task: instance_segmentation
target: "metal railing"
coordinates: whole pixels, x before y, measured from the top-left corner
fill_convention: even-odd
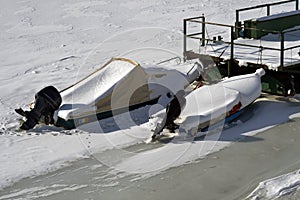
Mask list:
[[[295,10],[298,10],[299,8],[299,4],[298,0],[287,0],[285,1],[277,2],[273,3],[263,4],[251,7],[250,7],[239,9],[236,10],[236,20],[235,25],[238,26],[239,26],[239,23],[240,13],[244,11],[247,11],[260,8],[267,8],[267,15],[268,17],[271,13],[270,9],[272,6],[285,4],[293,2],[295,2]],[[237,34],[237,31],[236,32]]]
[[[188,18],[183,20],[183,25],[184,25],[183,29],[184,35],[183,41],[184,39],[183,48],[183,53],[184,61],[188,60],[187,53],[187,40],[188,38],[197,39],[201,41],[201,46],[205,46],[206,42],[217,42],[230,45],[230,61],[234,61],[234,46],[240,46],[253,48],[257,48],[262,51],[263,50],[268,50],[279,51],[280,53],[280,66],[281,70],[284,65],[284,55],[285,51],[290,50],[297,48],[300,48],[300,45],[296,45],[291,47],[285,48],[285,34],[300,30],[300,28],[295,29],[287,31],[282,31],[264,30],[252,28],[246,28],[242,26],[236,26],[224,24],[210,22],[206,22],[204,16],[199,16],[201,17]],[[240,30],[242,29],[246,29],[259,30],[259,31],[271,33],[280,35],[280,48],[269,47],[260,45],[249,44],[237,43],[233,41],[237,38],[236,37],[235,30]],[[230,41],[226,41],[220,40],[222,41],[218,41],[214,39],[206,38],[205,31],[207,25],[210,25],[230,28]],[[188,22],[199,23],[202,25],[201,32],[193,33],[188,33],[188,29],[187,26]],[[228,69],[229,73],[230,69]]]
[[[203,15],[199,17],[187,18],[183,20],[183,50],[184,54],[183,59],[185,63],[186,59],[185,52],[187,52],[187,38],[199,39],[201,42],[201,46],[205,46],[205,19],[204,15]],[[190,22],[201,23],[202,25],[201,32],[192,33],[188,34],[188,22]],[[201,37],[195,37],[198,36],[201,35]]]

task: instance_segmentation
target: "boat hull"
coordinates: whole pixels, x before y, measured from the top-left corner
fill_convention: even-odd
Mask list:
[[[186,96],[186,106],[179,117],[178,123],[181,129],[187,132],[205,131],[207,128],[220,123],[224,124],[232,121],[242,114],[245,110],[245,108],[252,104],[261,94],[261,78],[264,74],[264,70],[261,69],[252,74],[245,75],[229,78],[214,85],[204,86],[192,92]]]

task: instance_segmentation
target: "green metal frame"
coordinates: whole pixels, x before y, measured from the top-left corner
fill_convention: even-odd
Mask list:
[[[276,2],[273,3],[263,4],[251,7],[241,8],[243,9],[237,9],[236,12],[236,20],[235,24],[236,28],[236,37],[238,37],[239,30],[238,26],[242,25],[241,24],[240,19],[240,13],[246,11],[262,8],[267,8],[267,16],[270,16],[271,14],[271,7],[273,6],[285,4],[295,2],[295,10],[299,10],[299,1],[297,0],[288,0],[284,1]]]
[[[259,39],[269,33],[267,30],[278,31],[280,32],[299,25],[300,19],[300,12],[296,12],[298,13],[291,13],[291,15],[261,21],[260,18],[259,18],[255,20],[248,20],[244,21],[244,37],[246,38],[250,38]],[[266,30],[267,31],[262,31],[262,30]]]

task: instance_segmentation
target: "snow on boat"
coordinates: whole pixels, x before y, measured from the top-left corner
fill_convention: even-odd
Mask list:
[[[232,121],[242,114],[246,107],[256,100],[261,95],[261,78],[266,72],[262,69],[258,69],[255,73],[228,78],[215,84],[203,86],[191,92],[185,96],[179,95],[176,97],[178,102],[173,106],[171,102],[166,109],[156,113],[153,117],[153,123],[157,124],[153,134],[152,139],[163,139],[165,135],[167,138],[176,136],[177,133],[173,134],[175,131],[174,127],[179,128],[179,133],[183,136],[187,135],[195,137],[203,135],[208,129],[213,130],[219,127],[223,128],[224,124]],[[171,112],[178,113],[178,104],[180,104],[181,112],[179,116],[174,116]],[[168,128],[170,132],[163,130]],[[177,118],[174,125],[174,118]]]
[[[83,124],[110,117],[148,105],[152,105],[159,102],[164,107],[171,99],[166,97],[167,93],[176,93],[177,91],[185,88],[199,76],[199,71],[196,65],[181,65],[179,69],[174,69],[168,70],[160,68],[144,68],[134,61],[123,58],[113,58],[102,67],[83,79],[71,86],[61,92],[62,100],[62,104],[58,110],[54,113],[55,125],[70,129],[74,128]]]
[[[25,111],[21,108],[14,110],[19,114],[25,117],[26,121],[22,124],[21,129],[28,130],[34,127],[37,123],[42,122],[46,124],[52,124],[69,129],[88,123],[110,117],[148,105],[159,104],[165,107],[171,99],[171,94],[183,89],[196,79],[200,74],[198,64],[185,64],[179,65],[175,68],[169,69],[156,66],[145,68],[141,67],[137,62],[124,58],[113,58],[105,64],[89,75],[63,90],[59,92],[54,86],[49,86],[39,91],[35,96],[35,102],[30,111]]]
[[[145,68],[131,60],[123,58],[113,58],[104,65],[91,74],[65,89],[59,92],[55,87],[49,86],[43,89],[36,94],[34,108],[30,111],[24,111],[20,108],[15,110],[20,114],[28,118],[20,128],[27,130],[33,128],[41,119],[48,124],[52,124],[69,129],[88,123],[117,115],[126,112],[149,105],[160,104],[164,109],[170,103],[176,93],[186,88],[200,76],[203,67],[200,63],[178,65],[178,66],[170,68],[149,67]],[[204,86],[192,92],[186,96],[186,106],[182,111],[180,117],[180,128],[186,130],[202,129],[212,123],[219,121],[223,118],[236,116],[238,112],[250,104],[260,95],[261,89],[260,77],[264,74],[264,69],[255,71],[257,73],[229,78],[216,84]]]
[[[195,90],[186,96],[186,105],[181,113],[179,123],[181,129],[187,132],[194,134],[200,130],[204,131],[208,127],[220,121],[224,123],[231,121],[238,117],[245,109],[248,106],[260,96],[261,92],[261,78],[266,72],[262,69],[258,69],[255,73],[228,78],[214,85],[207,85]]]

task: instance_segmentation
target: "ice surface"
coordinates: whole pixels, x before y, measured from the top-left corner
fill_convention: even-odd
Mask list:
[[[134,145],[142,142],[152,134],[153,123],[146,124],[147,120],[143,113],[156,109],[143,110],[134,117],[135,121],[134,126],[126,120],[133,117],[126,115],[116,121],[128,127],[123,130],[118,130],[112,121],[104,121],[102,125],[95,123],[88,127],[81,127],[73,132],[66,132],[46,126],[24,133],[15,132],[18,117],[12,110],[20,106],[24,107],[34,99],[34,93],[48,85],[54,85],[59,89],[63,89],[82,77],[92,72],[97,65],[102,64],[112,57],[126,57],[143,62],[152,64],[171,57],[182,55],[182,19],[187,17],[198,16],[203,13],[207,16],[207,20],[231,24],[235,18],[235,9],[265,2],[261,0],[242,1],[238,4],[232,0],[221,1],[217,0],[199,2],[198,0],[150,1],[89,1],[77,0],[27,1],[11,0],[1,1],[0,24],[0,40],[1,44],[0,55],[1,66],[0,85],[1,92],[0,97],[0,187],[2,188],[23,178],[46,173],[66,165],[75,160],[111,149]],[[118,168],[127,171],[136,171],[141,172],[156,169],[167,170],[168,168],[185,164],[230,145],[233,140],[248,134],[252,135],[290,119],[286,116],[299,116],[299,107],[292,107],[288,104],[277,104],[271,101],[265,100],[267,104],[257,104],[255,115],[248,121],[225,131],[228,137],[215,143],[216,135],[212,136],[206,140],[194,143],[170,144],[158,149],[163,165],[151,162],[156,160],[158,153],[154,150],[137,154],[116,164]],[[250,52],[241,48],[240,57],[247,55],[253,60],[258,62],[259,51]],[[270,63],[277,63],[279,55],[267,52]],[[228,35],[227,31],[212,29],[209,35]],[[213,54],[218,54],[223,51],[223,47],[215,45]],[[181,152],[192,146],[178,161],[174,160]],[[84,186],[70,186],[70,191]],[[294,56],[298,52],[288,52],[293,55],[292,59],[300,59]],[[269,45],[273,45],[272,41],[262,41]],[[194,45],[199,49],[199,43],[195,41]],[[215,149],[211,150],[211,144],[215,144]],[[99,134],[107,130],[111,133]],[[143,125],[137,127],[137,121]],[[282,8],[275,8],[279,13]],[[294,6],[287,5],[287,9]],[[245,18],[250,17],[246,13]],[[162,173],[158,170],[154,173]]]
[[[261,182],[258,186],[247,198],[248,199],[253,199],[253,200],[262,198],[269,199],[275,199],[289,194],[295,192],[300,185],[300,170],[298,170],[293,172],[286,174]]]

